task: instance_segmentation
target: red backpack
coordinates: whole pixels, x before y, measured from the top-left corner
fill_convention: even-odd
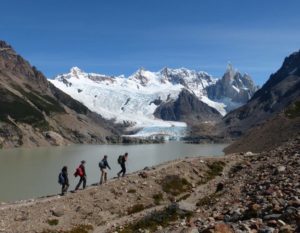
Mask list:
[[[75,177],[79,176],[82,177],[83,175],[83,171],[80,165],[76,170],[74,174]]]

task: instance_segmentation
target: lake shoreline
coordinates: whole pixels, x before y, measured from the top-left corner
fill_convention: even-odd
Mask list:
[[[110,180],[107,184],[89,187],[76,193],[70,193],[65,196],[55,196],[22,203],[10,204],[0,206],[0,232],[11,233],[69,233],[78,232],[91,233],[164,232],[188,233],[195,232],[223,232],[230,233],[254,229],[258,232],[296,232],[300,231],[299,213],[300,209],[299,190],[300,167],[299,152],[300,138],[286,143],[276,149],[255,154],[250,152],[234,154],[218,157],[194,157],[175,160],[134,172],[123,178]]]
[[[170,161],[167,161],[157,165],[149,167],[146,167],[143,169],[126,174],[126,177],[129,177],[137,175],[142,172],[144,171],[148,171],[160,169],[162,167],[170,166],[174,163],[182,162],[188,160],[198,159],[203,160],[211,160],[209,159],[216,160],[220,159],[222,160],[224,156],[221,156],[217,158],[214,156],[205,156],[201,157],[187,157]],[[5,201],[0,202],[0,210],[4,207],[10,206],[9,207],[21,205],[29,205],[35,202],[37,202],[41,201],[41,202],[63,197],[59,192],[55,194],[51,194],[38,197],[34,197],[30,198],[17,200],[13,201],[9,201],[5,202]],[[97,183],[92,183],[94,184],[87,185],[85,189],[86,190],[79,189],[79,191],[85,191],[96,187],[100,187],[102,186]],[[117,180],[121,180],[122,178],[123,177],[117,178],[119,177],[114,177],[109,179],[108,180],[106,184],[106,185]],[[67,195],[73,195],[77,193],[69,189],[67,193]],[[58,190],[57,188],[58,192],[60,190],[59,186],[61,185],[57,184]],[[70,174],[68,175],[72,176],[74,175]]]
[[[53,148],[70,146],[83,145],[135,145],[160,144],[172,142],[176,141],[185,143],[190,144],[228,144],[233,142],[233,140],[228,138],[221,137],[215,136],[186,136],[181,138],[177,140],[166,140],[162,137],[149,138],[137,137],[132,137],[128,136],[114,136],[106,137],[107,141],[102,143],[97,142],[93,143],[69,143],[71,142],[60,144],[39,145],[23,144],[25,145],[16,146],[0,147],[0,151],[5,150],[18,149],[24,149],[47,148]]]
[[[67,165],[69,174],[70,186],[70,190],[75,188],[78,179],[72,175],[82,160],[86,160],[87,184],[89,185],[99,182],[100,176],[100,172],[98,164],[104,155],[108,155],[108,161],[111,169],[108,173],[108,178],[114,177],[120,170],[120,166],[117,162],[118,156],[127,152],[129,153],[127,168],[128,173],[143,169],[145,166],[151,167],[168,161],[185,157],[204,156],[210,155],[219,156],[224,154],[222,151],[226,145],[220,144],[188,144],[181,142],[168,142],[170,143],[156,144],[115,145],[74,145],[62,147],[48,148],[33,148],[35,149],[26,148],[0,151],[0,169],[6,176],[0,176],[0,182],[4,188],[0,193],[0,202],[28,199],[51,195],[56,193],[58,189],[57,177],[62,167]]]
[[[181,176],[184,172],[186,177],[191,176],[202,179],[200,173],[205,174],[205,169],[207,169],[207,164],[216,161],[232,161],[237,159],[230,156],[223,157],[198,157],[178,159],[164,163],[128,174],[126,177],[118,179],[110,179],[106,184],[98,186],[89,186],[85,189],[74,193],[68,192],[65,196],[55,195],[0,204],[0,217],[2,217],[2,229],[7,233],[14,233],[21,229],[25,232],[41,232],[46,229],[63,229],[68,230],[72,226],[77,225],[78,221],[77,211],[72,209],[74,205],[82,206],[82,208],[86,208],[83,203],[87,202],[93,205],[100,201],[102,203],[110,203],[106,209],[101,208],[103,212],[112,211],[109,215],[110,220],[116,220],[115,215],[119,210],[124,214],[133,205],[137,202],[133,199],[128,203],[120,201],[128,196],[132,196],[131,193],[138,196],[149,205],[152,205],[152,194],[163,192],[161,186],[156,181],[160,176],[163,180],[165,176]],[[50,227],[47,220],[55,218],[64,223],[62,228],[61,224],[57,227]],[[103,198],[112,196],[118,197],[117,206],[114,200]],[[165,204],[171,203],[166,194]],[[144,191],[150,185],[151,191]],[[74,213],[67,217],[67,216],[69,211]],[[60,212],[64,213],[59,217],[55,216],[61,214]],[[69,220],[61,220],[66,217]],[[37,227],[32,228],[33,224]],[[96,226],[92,223],[94,229]],[[98,197],[91,197],[96,195]]]

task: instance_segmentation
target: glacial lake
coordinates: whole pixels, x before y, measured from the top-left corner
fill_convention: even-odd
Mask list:
[[[87,186],[99,182],[100,176],[100,172],[98,164],[106,153],[108,156],[108,161],[111,168],[108,172],[109,178],[115,177],[120,168],[117,159],[119,155],[128,152],[129,156],[127,164],[127,171],[128,173],[165,162],[184,157],[209,156],[223,156],[223,150],[228,144],[186,144],[182,142],[169,142],[164,144],[115,145],[74,145],[62,147],[54,147],[27,149],[18,149],[0,150],[0,202],[14,201],[18,200],[29,199],[47,195],[56,194],[60,192],[60,186],[58,183],[58,175],[61,169],[64,165],[68,166],[70,185],[69,191],[73,190],[78,181],[73,175],[81,160],[86,160]]]

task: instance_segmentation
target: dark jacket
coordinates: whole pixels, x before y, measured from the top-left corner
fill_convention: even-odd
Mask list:
[[[68,175],[67,171],[62,170],[64,171],[61,172],[63,179],[64,177],[64,183],[65,185],[69,185],[69,182]]]
[[[102,169],[104,169],[108,167],[110,169],[111,169],[107,161],[107,159],[103,158],[101,162],[99,163],[99,167]]]
[[[123,154],[121,161],[121,165],[125,165],[127,159]]]

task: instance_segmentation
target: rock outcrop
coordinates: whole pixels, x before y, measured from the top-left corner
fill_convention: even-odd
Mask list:
[[[247,74],[242,75],[242,74],[233,68],[231,64],[229,64],[227,69],[225,73],[221,79],[220,79],[214,84],[206,88],[208,97],[213,100],[221,102],[225,102],[231,103],[226,108],[227,111],[230,111],[234,109],[238,106],[245,104],[253,95],[258,89],[258,87],[254,85],[254,83],[250,76]]]
[[[29,147],[36,146],[59,145],[71,143],[102,143],[106,142],[106,136],[116,135],[117,131],[113,127],[111,123],[109,123],[99,115],[92,112],[86,107],[61,91],[48,82],[44,75],[15,52],[12,47],[3,41],[0,41],[0,143],[0,147],[15,147],[24,146]]]
[[[223,150],[226,154],[240,152],[245,152],[249,151],[256,152],[261,152],[265,150],[270,150],[279,146],[284,142],[293,138],[300,136],[300,101],[290,105],[287,109],[282,112],[271,118],[262,124],[249,130],[246,134],[239,139],[235,141]]]
[[[154,116],[161,119],[171,121],[183,121],[191,123],[195,122],[212,121],[216,122],[220,120],[222,116],[218,111],[204,103],[199,100],[194,94],[187,90],[183,89],[176,100],[171,100],[167,102],[160,104],[158,108],[154,111]]]

